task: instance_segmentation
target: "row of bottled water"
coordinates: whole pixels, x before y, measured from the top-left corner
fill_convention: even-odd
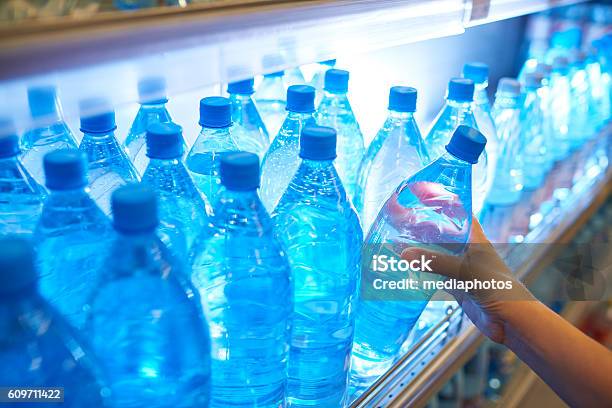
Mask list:
[[[516,80],[501,80],[491,113],[486,95],[487,67],[482,64],[466,64],[462,77],[450,80],[446,104],[423,140],[414,119],[417,91],[408,87],[392,87],[389,96],[389,116],[367,151],[347,97],[349,73],[329,68],[316,80],[324,82],[321,101],[315,110],[316,86],[304,85],[284,86],[283,73],[267,74],[253,100],[253,79],[228,85],[229,98],[210,97],[200,100],[200,134],[187,155],[181,127],[171,122],[159,79],[139,83],[142,105],[123,147],[116,141],[114,112],[103,100],[83,100],[80,129],[84,136],[79,147],[62,118],[53,89],[37,88],[28,91],[32,116],[46,124],[19,137],[8,122],[1,125],[5,136],[0,139],[0,235],[19,234],[33,243],[10,237],[0,244],[0,288],[8,333],[0,349],[2,385],[64,385],[66,402],[74,406],[254,406],[333,407],[346,405],[349,376],[353,384],[382,374],[392,365],[432,293],[417,293],[412,301],[392,301],[359,297],[360,279],[367,283],[373,276],[361,266],[380,253],[398,257],[408,246],[420,243],[439,245],[453,243],[454,253],[462,253],[469,239],[473,211],[481,210],[484,200],[519,193],[533,175],[520,164],[537,138],[544,164],[563,159],[571,149],[584,143],[609,117],[609,67],[589,55],[590,70],[580,58],[570,62],[558,55],[549,74],[546,67],[522,74],[523,90]],[[565,125],[557,115],[555,87],[560,77],[572,96],[575,71],[586,72],[589,133],[582,129],[575,109],[566,110]],[[535,166],[535,160],[525,162],[539,169],[531,188],[536,188],[550,165]],[[285,118],[270,144],[266,124],[273,129],[282,114]],[[609,56],[610,39],[604,39],[605,46],[596,57]],[[550,128],[534,131],[529,124],[541,126],[550,120]]]

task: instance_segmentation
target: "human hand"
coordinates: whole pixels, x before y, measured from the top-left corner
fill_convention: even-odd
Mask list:
[[[536,300],[525,286],[513,276],[511,271],[499,256],[493,246],[489,241],[476,218],[473,218],[469,244],[465,253],[461,257],[433,251],[419,247],[408,248],[402,252],[402,258],[408,260],[414,259],[422,255],[432,260],[430,265],[434,273],[461,281],[501,281],[510,283],[510,289],[473,289],[468,291],[458,290],[449,290],[474,324],[488,337],[495,342],[504,343],[506,339],[506,325],[509,315],[512,311],[512,301],[521,300]]]

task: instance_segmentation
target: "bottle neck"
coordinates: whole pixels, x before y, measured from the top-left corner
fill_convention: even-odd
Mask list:
[[[60,190],[54,189],[47,187],[50,191],[49,200],[55,203],[62,202],[70,203],[76,200],[84,198],[89,198],[89,194],[90,190],[88,186],[84,186],[71,189],[64,190]]]
[[[113,131],[98,133],[83,132],[83,140],[87,139],[102,140],[104,139],[115,140],[115,132],[113,129]]]
[[[460,110],[464,110],[471,111],[473,101],[459,101],[452,99],[447,99],[446,103],[449,107]]]
[[[304,121],[309,119],[313,119],[314,117],[315,112],[314,111],[309,113],[303,113],[291,111],[287,111],[287,119],[289,120],[300,121]]]
[[[141,108],[147,110],[162,110],[166,109],[166,102],[157,101],[155,102],[149,102],[141,103]]]
[[[149,162],[148,167],[173,167],[179,165],[181,162],[181,156],[178,157],[172,158],[153,158],[149,157]]]
[[[501,92],[496,95],[495,104],[497,105],[497,109],[516,109],[519,107],[520,95],[516,95]]]
[[[487,81],[484,82],[475,84],[474,101],[475,104],[480,106],[485,104],[487,105],[489,104],[489,100],[487,91],[488,83]]]
[[[252,102],[252,94],[245,94],[233,93],[228,96],[231,102],[243,104],[250,103]]]
[[[407,121],[414,120],[414,112],[402,112],[393,110],[389,110],[388,113],[388,118],[392,120],[401,121]]]

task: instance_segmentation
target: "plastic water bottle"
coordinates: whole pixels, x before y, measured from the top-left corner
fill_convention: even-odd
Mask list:
[[[317,65],[317,69],[313,75],[309,83],[314,88],[316,92],[315,105],[318,106],[322,98],[323,98],[325,81],[325,75],[326,71],[332,68],[337,64],[335,59],[330,60],[320,61]]]
[[[44,86],[42,87],[33,87],[28,89],[28,102],[33,125],[33,129],[24,134],[21,141],[23,152],[22,161],[34,179],[40,184],[44,184],[43,158],[46,153],[61,148],[77,148],[77,144],[71,131],[64,121],[55,86]]]
[[[223,154],[232,151],[237,151],[238,148],[230,132],[232,122],[231,117],[231,104],[228,98],[214,96],[203,98],[200,102],[200,116],[199,123],[202,127],[201,131],[186,158],[186,165],[192,176],[198,189],[204,194],[210,204],[214,205],[221,187],[219,172],[219,161]]]
[[[83,135],[79,149],[87,155],[89,166],[88,178],[90,183],[91,196],[105,213],[110,215],[110,201],[112,192],[117,188],[129,182],[138,181],[138,173],[124,151],[120,146],[115,137],[116,124],[115,119],[115,113],[108,105],[106,101],[99,99],[89,99],[81,102],[80,106],[81,112],[80,124]]]
[[[447,96],[445,105],[434,121],[425,139],[426,146],[430,156],[433,160],[445,153],[445,146],[450,140],[455,129],[460,125],[464,125],[478,129],[478,125],[473,111],[474,83],[471,79],[454,78],[449,81]],[[489,168],[486,150],[474,167],[473,193],[473,210],[477,214],[481,211],[485,200],[491,188],[492,182],[488,177]],[[498,140],[502,141],[498,129],[497,131]]]
[[[365,240],[362,263],[370,265],[375,255],[387,255],[399,260],[404,249],[420,244],[433,245],[437,250],[459,254],[463,252],[468,244],[472,220],[472,165],[476,163],[486,144],[486,139],[475,129],[462,125],[457,128],[446,148],[447,152],[432,163],[399,185],[384,205],[372,226]],[[362,289],[356,312],[356,326],[351,365],[351,379],[355,385],[380,375],[388,370],[398,356],[398,352],[421,314],[433,292],[425,290],[406,290],[397,301],[397,294],[369,289],[376,277],[386,277],[363,267],[361,285]],[[430,275],[426,272],[410,272],[410,277],[401,271],[399,276],[390,272],[390,277],[419,279],[426,276],[431,279],[441,279],[436,275]]]
[[[585,67],[586,61],[586,53],[576,50],[572,55],[572,59],[569,73],[571,94],[571,112],[569,138],[570,149],[577,149],[585,143],[595,131],[595,125],[592,121],[591,114],[592,103],[590,85],[588,75]]]
[[[337,133],[337,157],[334,164],[351,201],[354,197],[358,179],[359,167],[365,151],[363,136],[350,104],[347,96],[349,75],[349,71],[330,69],[325,73],[325,92],[321,103],[318,108],[317,123],[335,129]]]
[[[282,242],[290,262],[295,290],[295,301],[288,373],[288,401],[290,407],[343,407],[347,402],[347,386],[349,363],[354,327],[354,313],[360,272],[361,247],[363,236],[358,217],[352,206],[333,163],[336,153],[336,132],[330,127],[313,126],[302,129],[300,144],[300,155],[302,162],[272,216],[278,237]]]
[[[192,281],[200,293],[211,329],[212,353],[212,407],[285,407],[287,376],[287,362],[293,306],[293,289],[289,264],[280,243],[274,236],[272,221],[256,193],[259,183],[259,160],[254,153],[239,152],[225,155],[221,160],[221,179],[225,187],[216,203],[209,230],[196,242],[192,251],[193,268]]]
[[[34,239],[37,249],[40,274],[40,291],[70,322],[75,327],[80,329],[84,326],[88,301],[98,279],[102,263],[101,253],[105,252],[112,239],[112,228],[108,219],[89,195],[87,175],[87,159],[83,153],[75,149],[61,149],[47,154],[44,158],[46,185],[50,193],[44,204],[41,216],[35,231]]]
[[[254,92],[254,78],[228,84],[227,92],[229,92],[232,109],[232,123],[233,121],[232,135],[239,149],[257,154],[261,160],[267,149],[270,143],[268,132],[259,113],[252,96]]]
[[[588,56],[586,64],[586,68],[591,92],[591,117],[598,127],[605,123],[611,115],[610,102],[610,91],[608,88],[609,84],[605,79],[601,64],[598,58],[598,52],[601,52],[601,40],[598,40],[593,43],[593,50]]]
[[[551,99],[552,97],[550,86],[550,80],[552,72],[552,66],[547,64],[538,64],[535,73],[541,75],[541,87],[537,90],[541,101],[542,121],[542,130],[546,139],[547,151],[547,170],[551,169],[555,162],[552,145],[555,139],[555,135],[554,122],[552,108],[553,108]]]
[[[116,232],[116,238],[108,252],[102,255],[104,264],[90,303],[86,332],[92,342],[94,350],[104,366],[116,406],[123,407],[150,406],[208,406],[210,395],[210,345],[208,331],[197,292],[190,284],[188,274],[156,236],[158,222],[157,201],[152,190],[140,184],[130,184],[117,189],[112,196],[113,225]]]
[[[276,135],[282,125],[286,115],[286,106],[287,88],[284,81],[284,71],[277,71],[264,75],[262,82],[259,85],[255,97],[258,109],[264,121],[269,134],[272,137]]]
[[[64,401],[60,404],[66,407],[100,407],[109,406],[110,390],[104,386],[98,367],[87,349],[70,326],[39,294],[37,288],[38,275],[35,266],[33,249],[28,241],[12,237],[2,237],[0,242],[0,323],[3,329],[0,333],[0,382],[5,387],[56,387],[60,386],[64,388]]]
[[[388,116],[383,125],[369,146],[366,154],[361,164],[355,200],[355,204],[361,216],[363,230],[367,231],[384,203],[397,185],[418,171],[431,161],[414,116],[416,110],[417,90],[413,88],[400,86],[395,86],[390,89],[388,106],[389,110]]]
[[[521,126],[521,139],[522,151],[519,155],[525,164],[523,167],[523,184],[525,190],[533,190],[539,187],[544,181],[544,177],[550,168],[549,151],[549,140],[548,135],[544,127],[545,121],[542,109],[542,95],[541,91],[543,78],[541,74],[534,72],[524,74],[524,92],[520,118]]]
[[[261,199],[269,213],[274,209],[278,201],[285,191],[298,168],[300,162],[299,153],[299,137],[302,129],[307,126],[316,124],[314,103],[315,91],[313,87],[306,85],[296,85],[289,87],[287,93],[287,113],[286,118],[278,134],[274,139],[265,155],[262,163],[261,182]]]
[[[45,188],[38,184],[26,169],[20,160],[19,156],[21,152],[17,135],[10,126],[2,131],[8,133],[0,136],[0,235],[12,234],[25,235],[32,234],[38,221],[46,194]]]
[[[138,89],[140,104],[141,105],[123,145],[129,157],[139,174],[143,174],[148,162],[146,154],[146,131],[151,124],[162,122],[171,122],[171,118],[166,108],[166,104],[168,101],[165,90],[165,80],[161,77],[153,77],[140,80],[138,84]],[[183,140],[184,149],[186,151],[186,146]]]
[[[180,257],[186,259],[191,245],[207,224],[208,220],[207,208],[210,208],[199,193],[190,175],[181,160],[183,153],[183,143],[182,128],[174,123],[157,123],[149,126],[147,133],[147,155],[150,160],[142,178],[142,183],[153,189],[158,194],[160,223],[158,230],[163,242]]]
[[[523,141],[521,137],[521,87],[519,82],[510,78],[501,78],[498,84],[496,96],[492,112],[500,141],[500,155],[497,164],[493,186],[487,199],[489,204],[496,205],[511,205],[519,202],[523,188]],[[525,161],[526,166],[532,164]]]
[[[551,143],[551,152],[556,162],[566,157],[570,148],[569,131],[571,111],[571,84],[568,76],[569,72],[569,63],[566,57],[561,56],[554,59],[550,82],[550,99],[553,124],[554,139]]]
[[[499,143],[497,133],[491,111],[491,105],[489,99],[487,90],[488,86],[489,68],[486,64],[476,62],[465,64],[463,68],[463,77],[473,80],[475,88],[474,95],[473,111],[476,122],[478,128],[487,139],[487,144],[485,149],[487,158],[487,174],[486,178],[488,185],[483,188],[485,192],[490,190],[495,177],[495,173],[499,152]]]

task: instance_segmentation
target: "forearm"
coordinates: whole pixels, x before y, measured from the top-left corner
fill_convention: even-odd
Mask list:
[[[507,303],[507,310],[504,317],[505,344],[531,368],[572,407],[583,407],[604,406],[612,402],[612,352],[588,337],[558,315],[538,301],[516,301]]]

